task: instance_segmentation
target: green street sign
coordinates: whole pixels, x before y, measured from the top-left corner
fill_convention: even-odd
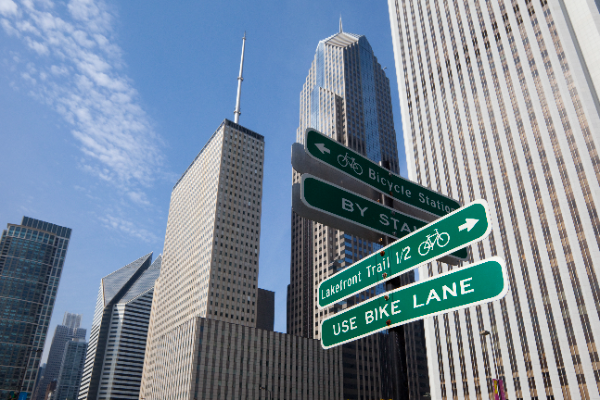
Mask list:
[[[491,228],[488,206],[486,200],[477,200],[464,207],[417,230],[335,274],[320,283],[318,289],[318,308],[324,308],[362,291],[451,253],[457,254],[461,251],[465,253],[468,245],[481,240],[489,235]],[[323,198],[329,195],[323,193]]]
[[[400,238],[428,224],[428,222],[405,214],[359,195],[305,173],[301,179],[301,199],[305,205],[380,233],[395,238]]]
[[[501,299],[508,291],[508,280],[503,260],[497,256],[484,261],[430,278],[386,293],[355,306],[324,320],[321,325],[321,346],[326,349],[359,339],[380,331],[432,316]]]
[[[305,133],[305,150],[308,154],[326,164],[337,169],[350,176],[393,198],[406,204],[437,216],[443,216],[459,208],[460,204],[455,200],[397,175],[391,172],[345,146],[326,136],[310,128]]]

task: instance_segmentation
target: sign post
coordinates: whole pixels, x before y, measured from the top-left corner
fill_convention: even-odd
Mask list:
[[[443,217],[387,246],[321,282],[318,288],[318,307],[323,308],[340,301],[348,297],[407,272],[417,268],[422,265],[444,256],[458,249],[463,248],[488,236],[491,231],[491,227],[488,206],[486,200],[478,200],[444,217]]]
[[[465,267],[385,293],[339,313],[323,321],[321,325],[321,339],[323,348],[327,349],[388,329],[428,317],[497,300],[505,296],[508,290],[506,270],[502,259],[494,257],[482,262]]]

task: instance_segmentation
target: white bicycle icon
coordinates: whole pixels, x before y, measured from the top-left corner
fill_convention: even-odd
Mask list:
[[[355,161],[355,158],[351,157],[350,157],[347,152],[345,156],[339,155],[338,154],[337,160],[341,167],[345,167],[350,166],[354,171],[357,175],[362,175],[363,171],[362,167]]]
[[[441,248],[446,246],[449,242],[451,236],[446,232],[439,233],[437,229],[435,229],[435,233],[427,236],[427,240],[421,243],[418,248],[418,251],[421,256],[425,256],[434,248],[436,244]]]

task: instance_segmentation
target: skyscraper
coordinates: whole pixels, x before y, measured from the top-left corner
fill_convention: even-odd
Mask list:
[[[599,397],[600,367],[596,342],[600,326],[600,293],[596,268],[599,260],[600,226],[596,207],[600,200],[600,161],[597,154],[600,120],[588,74],[599,70],[580,47],[587,38],[580,33],[595,26],[577,26],[586,20],[571,20],[573,8],[562,0],[465,1],[389,0],[389,5],[409,178],[466,203],[484,197],[491,206],[493,231],[488,239],[471,247],[470,262],[496,255],[506,260],[511,290],[503,300],[424,320],[430,369],[431,398],[491,398],[492,380],[498,374],[505,383],[509,399],[589,399]],[[419,270],[420,276],[433,276],[450,269],[446,264],[434,263]]]
[[[307,77],[300,96],[300,122],[297,131],[297,142],[303,143],[306,128],[313,128],[398,173],[399,165],[393,119],[389,80],[386,76],[365,36],[344,32],[340,20],[340,28],[338,33],[319,42]],[[325,310],[317,310],[316,288],[320,282],[341,269],[376,251],[380,245],[301,217],[292,212],[291,282],[288,288],[287,311],[287,333],[320,339],[319,326],[323,319],[345,307],[358,303],[372,296],[378,291],[385,290],[382,286],[368,290]],[[403,334],[390,336],[386,333],[373,335],[342,347],[344,367],[344,399],[396,398],[407,394],[406,345]],[[299,182],[300,175],[293,171],[293,183]],[[395,384],[402,379],[400,386]]]
[[[64,348],[59,371],[56,383],[56,388],[52,396],[52,400],[73,400],[77,398],[80,386],[87,348],[87,344],[84,339],[74,338],[66,343]],[[125,372],[129,373],[129,369]]]
[[[165,398],[198,399],[215,399],[228,398],[243,399],[266,398],[268,390],[277,397],[313,398],[339,398],[341,366],[337,352],[326,352],[314,341],[257,329],[257,284],[260,243],[264,148],[264,136],[225,119],[172,189],[161,274],[156,283],[140,397],[150,400],[161,400]]]
[[[0,318],[2,322],[0,326],[0,398],[6,398],[9,392],[27,392],[28,396],[33,392],[41,355],[43,349],[50,320],[71,234],[71,229],[23,216],[21,225],[9,224],[2,234],[0,241]]]
[[[51,382],[57,380],[59,373],[66,343],[75,338],[85,340],[86,330],[82,328],[79,328],[82,316],[79,314],[74,314],[66,312],[64,315],[62,324],[56,326],[48,356],[47,363],[42,376],[39,380],[38,384],[33,395],[33,400],[43,400],[48,386]]]
[[[92,400],[115,399],[138,399],[141,379],[150,313],[155,282],[160,273],[162,259],[160,256],[152,263],[152,253],[150,253],[108,275],[101,280],[91,332],[78,398]],[[62,390],[59,383],[56,390]]]

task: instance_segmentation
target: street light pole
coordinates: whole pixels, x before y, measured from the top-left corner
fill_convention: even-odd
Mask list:
[[[272,399],[272,395],[271,391],[266,388],[267,387],[259,386],[260,391],[261,390],[264,390],[268,392],[268,398],[271,399]]]
[[[492,358],[494,366],[494,372],[496,376],[496,380],[500,383],[501,379],[499,375],[495,354],[493,347],[492,338],[490,332],[486,330],[479,332],[483,339],[484,343],[484,347],[488,348],[487,347],[486,336],[490,335],[490,347],[492,355]],[[504,390],[501,388],[504,386],[503,384],[500,389],[500,390]]]

